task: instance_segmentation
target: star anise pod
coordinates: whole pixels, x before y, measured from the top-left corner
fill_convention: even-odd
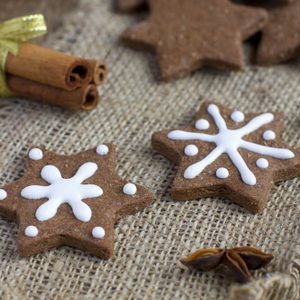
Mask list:
[[[236,247],[231,249],[211,248],[201,249],[193,253],[189,256],[181,260],[183,264],[191,268],[201,271],[209,271],[220,267],[224,267],[237,282],[244,283],[249,282],[251,278],[250,270],[254,270],[262,267],[268,264],[273,258],[272,254],[265,253],[258,249],[253,247]]]

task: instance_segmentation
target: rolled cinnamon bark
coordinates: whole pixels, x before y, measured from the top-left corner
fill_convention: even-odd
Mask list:
[[[17,56],[10,53],[8,54],[6,62],[5,71],[10,74],[48,85],[67,90],[73,90],[79,87],[87,85],[92,79],[93,74],[91,66],[87,60],[74,56],[64,54],[64,53],[49,49],[30,43],[24,43],[20,45]]]
[[[16,76],[7,74],[7,84],[11,91],[18,95],[22,97],[27,98],[41,102],[44,102],[68,108],[76,109],[80,109],[88,111],[96,107],[100,100],[96,85],[88,84],[82,87],[76,89],[72,91],[67,91],[62,89],[49,86],[40,83]]]
[[[105,80],[107,76],[107,68],[104,62],[100,60],[95,60],[89,59],[88,61],[91,67],[92,72],[93,74],[91,83],[93,83],[97,85],[102,85]]]

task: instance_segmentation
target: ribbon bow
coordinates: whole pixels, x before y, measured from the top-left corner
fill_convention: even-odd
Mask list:
[[[43,15],[33,15],[25,16],[13,19],[0,23],[0,97],[7,97],[12,95],[11,91],[7,88],[5,77],[5,69],[6,61],[8,53],[11,53],[15,55],[18,53],[19,44],[45,34],[47,31],[47,29]]]

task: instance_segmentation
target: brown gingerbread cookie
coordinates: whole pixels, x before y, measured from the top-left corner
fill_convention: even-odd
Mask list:
[[[178,0],[149,0],[150,11],[150,15],[147,20],[124,32],[122,36],[123,41],[128,45],[138,49],[143,49],[153,51],[157,55],[160,67],[162,79],[167,80],[176,78],[206,66],[222,69],[233,70],[238,70],[242,69],[244,64],[243,57],[242,42],[263,28],[267,21],[267,14],[263,9],[234,4],[228,0],[188,0],[184,1]]]
[[[26,256],[32,255],[60,245],[68,245],[88,252],[99,257],[107,259],[113,255],[114,241],[114,224],[119,217],[137,212],[152,203],[153,197],[145,188],[122,180],[115,172],[116,159],[115,146],[111,144],[103,144],[94,149],[69,156],[61,156],[41,148],[32,148],[29,152],[29,162],[24,176],[16,182],[7,185],[0,189],[0,214],[19,223],[18,242],[18,248],[21,255]]]
[[[118,11],[127,13],[128,12],[132,12],[140,9],[147,6],[147,1],[145,0],[116,0],[116,4]]]
[[[188,126],[177,130],[165,130],[152,134],[152,145],[155,150],[180,165],[172,189],[172,197],[176,200],[191,200],[197,198],[222,196],[255,213],[262,211],[266,205],[273,183],[295,177],[300,175],[300,151],[288,147],[280,140],[283,127],[283,115],[279,113],[245,114],[239,111],[229,109],[221,105],[210,102],[205,102],[197,114],[194,122]]]
[[[261,65],[268,65],[277,64],[300,56],[300,1],[297,0],[290,3],[276,5],[269,4],[266,8],[269,14],[269,20],[262,32],[262,36],[257,53],[256,62]]]

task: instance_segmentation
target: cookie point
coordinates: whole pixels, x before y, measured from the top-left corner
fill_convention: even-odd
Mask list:
[[[7,192],[3,189],[0,189],[0,201],[4,200],[4,198],[5,200],[7,196]]]
[[[97,226],[95,227],[94,227],[92,231],[92,235],[94,238],[101,239],[105,237],[105,231],[103,227]]]
[[[103,155],[107,155],[109,153],[109,149],[107,145],[103,144],[99,144],[101,145],[98,145],[96,149],[96,153],[102,156]]]
[[[137,188],[135,184],[131,183],[126,183],[123,188],[123,193],[127,195],[130,195],[131,196],[136,194],[137,190]]]
[[[39,232],[37,227],[36,226],[30,225],[31,226],[27,226],[25,229],[25,235],[29,237],[36,237],[38,235],[38,231]]]
[[[31,160],[41,160],[43,157],[43,151],[41,149],[37,148],[32,148],[29,152],[29,154],[28,155]]]

